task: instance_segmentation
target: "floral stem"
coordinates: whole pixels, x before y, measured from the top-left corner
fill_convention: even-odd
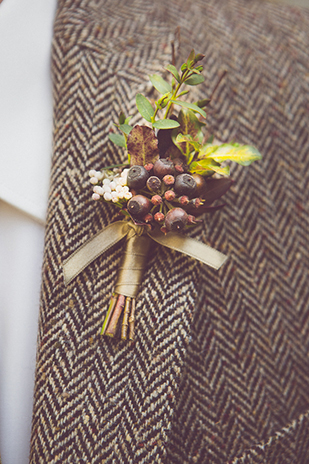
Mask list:
[[[133,341],[134,340],[135,330],[135,299],[132,299],[131,313],[129,319],[129,340]]]
[[[188,70],[186,70],[182,76],[181,78],[181,82],[179,82],[172,96],[171,100],[173,100],[177,97],[177,93],[178,93],[181,87],[185,80],[188,76]],[[167,119],[170,109],[172,105],[172,102],[170,101],[167,106],[167,108],[164,116],[163,119]]]
[[[117,301],[117,297],[116,294],[113,294],[111,298],[109,308],[105,317],[102,328],[101,333],[101,335],[104,335],[109,322],[112,315]]]
[[[109,323],[107,328],[105,332],[105,335],[111,337],[115,337],[116,333],[117,333],[118,323],[124,307],[125,303],[125,296],[121,295],[118,295],[118,297],[116,305]]]
[[[131,298],[129,297],[126,298],[124,313],[122,325],[121,334],[121,339],[123,340],[127,340],[128,324],[130,314],[130,310]]]

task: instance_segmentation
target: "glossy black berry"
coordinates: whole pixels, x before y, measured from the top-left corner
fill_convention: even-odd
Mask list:
[[[135,165],[130,168],[130,169],[127,176],[127,184],[129,188],[136,189],[141,189],[141,188],[145,187],[147,179],[149,178],[149,173],[143,166]]]
[[[163,158],[156,161],[153,168],[155,176],[159,177],[161,179],[166,175],[171,174],[169,175],[174,175],[175,170],[173,162],[169,159],[168,159]]]
[[[176,177],[174,188],[175,192],[179,195],[185,195],[191,198],[195,195],[197,187],[196,181],[195,180],[192,175],[185,173]]]
[[[127,209],[128,211],[133,217],[138,218],[143,218],[145,215],[149,213],[152,207],[152,204],[149,199],[142,195],[134,195],[129,201],[127,205]]]
[[[165,225],[168,231],[179,231],[183,229],[187,223],[188,216],[186,212],[181,208],[175,208],[170,210],[167,214],[165,218]]]

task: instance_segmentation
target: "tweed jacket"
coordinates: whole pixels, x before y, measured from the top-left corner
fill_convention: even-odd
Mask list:
[[[44,260],[30,462],[34,464],[82,463],[249,464],[309,463],[309,328],[308,243],[309,200],[308,113],[309,109],[308,12],[259,1],[229,0],[59,0],[54,29],[52,64],[54,92],[54,144]],[[227,263],[217,272],[177,252],[158,246],[152,247],[137,301],[135,342],[130,344],[100,337],[100,330],[116,277],[123,244],[117,245],[98,258],[65,287],[63,277],[63,261],[84,242],[110,223],[116,215],[113,206],[92,202],[88,171],[124,161],[125,151],[114,147],[107,137],[120,112],[132,115],[132,126],[140,121],[135,105],[135,95],[139,92],[152,97],[147,75],[163,72],[162,66],[170,62],[172,46],[176,49],[179,64],[193,48],[204,55],[205,83],[192,91],[192,102],[210,95],[222,70],[227,69],[227,77],[219,86],[208,112],[208,130],[223,141],[235,140],[257,146],[264,158],[247,169],[232,165],[231,174],[236,181],[225,197],[226,208],[209,216],[193,232],[193,236],[228,255]]]

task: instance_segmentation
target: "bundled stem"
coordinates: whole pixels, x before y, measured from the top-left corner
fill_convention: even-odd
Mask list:
[[[115,337],[117,330],[118,326],[118,322],[121,316],[125,303],[125,296],[119,294],[116,305],[105,333],[106,336]]]
[[[126,340],[127,338],[128,325],[130,313],[130,308],[131,298],[127,296],[126,300],[124,313],[122,325],[121,334],[121,338],[122,340]]]

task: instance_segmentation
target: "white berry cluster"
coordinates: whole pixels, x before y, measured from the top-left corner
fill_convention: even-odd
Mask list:
[[[89,170],[90,182],[94,185],[92,198],[95,200],[98,200],[102,197],[106,201],[111,201],[115,203],[123,200],[127,201],[132,197],[132,193],[129,191],[129,187],[127,185],[127,174],[130,169],[125,169],[119,172],[119,169],[115,169],[112,171],[104,171],[102,172],[93,170]],[[102,181],[101,185],[98,184]]]

